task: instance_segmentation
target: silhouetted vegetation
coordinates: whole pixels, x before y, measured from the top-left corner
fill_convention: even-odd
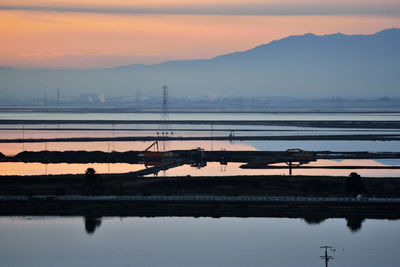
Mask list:
[[[347,177],[346,182],[346,187],[347,191],[354,194],[358,194],[365,193],[365,185],[361,177],[358,173],[354,172],[353,172]]]
[[[189,178],[183,177],[146,177],[140,178],[127,174],[102,174],[101,178],[97,173],[88,172],[88,179],[85,174],[77,175],[5,176],[0,176],[0,195],[19,195],[27,193],[35,195],[83,195],[88,194],[119,195],[190,195],[199,194],[203,195],[252,196],[353,196],[359,194],[365,194],[372,197],[400,197],[400,178],[359,178],[365,187],[365,193],[356,190],[356,194],[350,190],[352,183],[349,177],[303,176],[243,176],[221,177],[193,177]],[[95,189],[90,192],[90,188]]]
[[[88,188],[89,193],[91,193],[95,194],[100,192],[101,191],[102,179],[100,175],[96,173],[95,169],[93,168],[88,168],[85,172],[85,183],[87,190]]]

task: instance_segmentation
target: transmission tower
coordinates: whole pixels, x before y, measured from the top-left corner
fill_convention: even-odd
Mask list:
[[[163,94],[162,111],[162,115],[161,119],[165,127],[166,126],[167,128],[167,122],[169,118],[168,103],[168,88],[167,86],[163,86],[162,88],[163,90]]]
[[[48,100],[47,97],[47,91],[45,91],[44,94],[44,107],[47,107]]]
[[[163,98],[162,103],[161,121],[160,130],[159,128],[160,132],[162,138],[167,138],[168,136],[169,125],[168,124],[169,117],[168,102],[168,88],[167,86],[163,86],[162,89]],[[166,151],[167,147],[167,142],[168,141],[164,140],[162,142],[162,147],[163,151]]]
[[[136,93],[135,101],[136,103],[136,107],[138,110],[141,105],[141,90],[137,90]]]
[[[57,107],[61,106],[60,105],[60,94],[61,96],[60,88],[58,88],[57,91]]]
[[[322,246],[319,248],[325,249],[325,252],[323,256],[320,256],[320,258],[325,260],[325,267],[328,267],[328,263],[330,259],[334,259],[333,257],[328,255],[328,251],[326,250],[331,249],[334,247],[328,246]]]

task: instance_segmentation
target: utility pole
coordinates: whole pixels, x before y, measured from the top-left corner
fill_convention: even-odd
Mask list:
[[[140,109],[139,108],[141,104],[140,102],[141,100],[141,90],[137,90],[136,93],[135,101],[136,103],[136,109]]]
[[[47,97],[47,91],[45,91],[44,94],[44,107],[47,107],[48,100]]]
[[[168,118],[169,120],[168,107],[168,88],[167,86],[163,86],[162,88],[163,90],[163,94],[162,111],[162,119],[164,123],[167,123]]]
[[[323,256],[320,256],[320,258],[325,260],[325,267],[328,267],[328,263],[330,259],[334,259],[333,257],[328,255],[328,248],[330,249],[334,248],[330,246],[322,246],[319,248],[325,249],[325,252]]]

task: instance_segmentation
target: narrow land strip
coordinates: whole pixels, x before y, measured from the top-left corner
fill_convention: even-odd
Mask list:
[[[6,139],[0,139],[0,143],[46,143],[69,142],[109,142],[114,141],[119,142],[142,141],[221,141],[295,141],[318,141],[316,140],[325,141],[343,140],[356,141],[400,141],[400,134],[353,134],[347,135],[343,134],[341,135],[308,135],[264,136],[234,136],[230,135],[224,136],[167,136],[163,135],[147,136],[137,136],[115,137],[84,137],[62,138],[28,138]]]
[[[273,126],[291,126],[302,127],[325,128],[354,128],[377,129],[400,129],[400,120],[393,121],[389,120],[384,121],[340,120],[168,120],[168,124],[173,125],[250,125]],[[157,125],[165,123],[165,121],[159,120],[58,120],[24,119],[20,120],[16,119],[0,119],[0,125],[32,125],[45,124],[52,125],[75,124],[79,125],[84,124],[94,125],[95,124],[102,125],[106,124],[110,125],[139,124],[150,124]]]

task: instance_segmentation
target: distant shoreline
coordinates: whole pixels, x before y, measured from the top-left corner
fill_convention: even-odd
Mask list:
[[[243,114],[377,114],[400,113],[400,108],[395,108],[391,107],[383,110],[380,106],[375,108],[342,108],[338,109],[328,108],[309,108],[311,109],[305,108],[220,108],[216,109],[208,108],[195,108],[187,109],[183,108],[179,109],[169,109],[169,113],[176,114],[186,113],[191,114],[202,113],[207,114],[211,113],[222,114],[242,113]],[[158,108],[148,109],[126,108],[106,107],[22,107],[24,106],[8,107],[0,107],[0,113],[12,112],[23,113],[37,112],[42,113],[119,113],[133,113],[143,114],[141,113],[157,114],[162,113],[162,109]]]
[[[0,143],[41,143],[64,142],[103,142],[116,141],[120,142],[137,141],[212,141],[251,141],[249,140],[258,141],[313,141],[319,140],[324,141],[334,140],[365,141],[400,141],[400,135],[392,134],[383,134],[379,135],[307,135],[285,136],[194,136],[190,137],[178,136],[148,136],[114,137],[87,137],[65,138],[37,138],[35,139],[31,138],[21,139],[23,138],[15,139],[0,139]]]
[[[387,120],[383,121],[365,120],[168,120],[167,124],[188,125],[243,125],[266,126],[288,126],[303,127],[326,128],[354,128],[377,129],[400,129],[400,114],[399,116],[399,120]],[[0,125],[35,125],[46,124],[50,125],[59,124],[97,124],[101,125],[106,124],[110,125],[137,124],[165,124],[166,122],[162,120],[87,120],[67,119],[63,120],[55,119],[46,120],[40,119],[0,119]]]

